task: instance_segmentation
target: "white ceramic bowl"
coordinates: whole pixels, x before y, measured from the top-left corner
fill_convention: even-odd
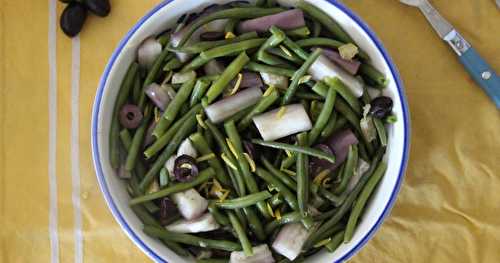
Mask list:
[[[142,231],[142,224],[128,205],[129,197],[124,182],[119,179],[111,167],[108,159],[109,147],[109,133],[112,113],[114,104],[120,85],[129,65],[135,58],[136,50],[139,44],[146,38],[174,26],[178,17],[187,12],[197,11],[214,2],[219,3],[230,2],[227,0],[166,0],[158,5],[145,16],[130,30],[114,52],[104,72],[97,92],[93,109],[92,128],[92,151],[95,168],[99,184],[109,208],[117,221],[133,242],[155,261],[160,262],[190,262],[173,253],[158,241],[145,235]],[[408,159],[410,127],[408,108],[402,84],[397,69],[379,40],[366,24],[350,10],[335,0],[308,0],[335,18],[341,25],[368,54],[377,68],[387,75],[390,80],[390,84],[384,92],[386,96],[392,97],[394,102],[394,111],[398,120],[388,131],[389,143],[386,157],[388,161],[388,171],[379,185],[364,214],[351,242],[343,245],[332,254],[324,252],[315,255],[306,262],[343,262],[353,256],[373,235],[389,212],[395,200],[402,181]],[[286,4],[291,1],[281,0],[282,4]]]

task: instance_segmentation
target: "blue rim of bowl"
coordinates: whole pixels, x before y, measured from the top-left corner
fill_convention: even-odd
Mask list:
[[[166,0],[156,6],[137,22],[121,41],[113,53],[107,65],[100,81],[94,102],[92,118],[91,139],[93,160],[99,185],[104,196],[106,202],[114,217],[132,240],[149,256],[157,262],[167,262],[159,256],[140,239],[127,223],[119,211],[111,196],[104,177],[99,156],[99,148],[97,136],[99,111],[102,97],[109,74],[117,58],[126,44],[135,32],[152,16],[161,9],[175,0]],[[357,253],[372,237],[381,225],[394,205],[396,198],[401,186],[406,169],[409,156],[409,151],[410,121],[408,107],[402,81],[401,81],[399,73],[391,58],[376,35],[366,23],[352,11],[343,4],[335,0],[325,0],[335,6],[345,13],[361,27],[375,44],[389,66],[391,73],[395,79],[399,97],[402,104],[404,128],[405,128],[404,141],[403,158],[400,166],[398,178],[389,200],[382,214],[365,236],[349,251],[340,258],[337,262],[343,262],[347,260]]]

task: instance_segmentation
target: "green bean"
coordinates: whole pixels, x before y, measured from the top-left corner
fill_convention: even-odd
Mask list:
[[[247,219],[244,213],[243,209],[234,209],[236,210],[232,210],[235,214],[239,220],[244,230],[246,231],[248,227],[247,225],[248,225]]]
[[[322,221],[330,218],[337,213],[337,209],[331,208],[327,211],[313,217],[314,220],[317,221]]]
[[[348,194],[347,198],[339,208],[336,214],[325,222],[322,225],[315,233],[311,234],[309,238],[313,243],[323,239],[327,237],[327,231],[339,222],[344,216],[351,208],[354,202],[360,193],[363,189],[369,179],[375,171],[375,167],[377,167],[383,156],[385,149],[381,148],[377,153],[371,164],[370,170],[362,177],[352,192]],[[308,248],[305,246],[306,250]]]
[[[229,20],[226,24],[224,28],[224,32],[227,34],[228,33],[234,33],[237,25],[239,22],[239,20],[237,19],[229,19]]]
[[[377,118],[373,118],[373,121],[376,128],[381,145],[385,147],[386,145],[387,147],[387,134],[386,129],[381,119]]]
[[[121,140],[122,144],[127,151],[128,151],[132,143],[132,138],[128,129],[124,129],[120,131],[119,136]]]
[[[305,216],[307,212],[307,208],[309,196],[309,179],[308,168],[309,166],[307,156],[303,153],[297,153],[297,166],[296,170],[297,172],[297,191],[299,211]],[[299,145],[304,147],[308,144],[307,137],[307,133],[304,132],[297,135],[297,140]]]
[[[209,121],[206,121],[206,124],[213,136],[223,154],[232,162],[230,163],[236,164],[236,161],[231,151],[226,143],[224,136],[222,134],[214,124]],[[240,196],[245,196],[246,192],[245,182],[242,176],[238,170],[232,170],[235,178],[235,184],[236,182],[235,188],[238,192]]]
[[[213,215],[214,219],[221,225],[226,226],[230,225],[230,223],[229,218],[220,211],[215,204],[216,203],[211,201],[208,206],[208,208],[209,212]]]
[[[392,114],[388,116],[384,119],[384,122],[388,124],[392,124],[396,123],[398,119],[396,115]]]
[[[376,68],[369,64],[365,63],[364,63],[360,66],[359,73],[365,78],[366,78],[376,84],[376,87],[381,88],[386,88],[389,83],[389,79],[383,74],[376,69]]]
[[[155,81],[158,76],[158,72],[159,73],[164,62],[174,57],[174,54],[169,51],[168,49],[164,48],[160,55],[156,58],[143,83],[143,90],[145,89],[151,84]],[[141,92],[141,94],[139,100],[139,105],[142,109],[144,106],[146,101],[146,97],[144,92]]]
[[[229,121],[238,122],[251,112],[253,108],[253,106],[250,106],[246,108],[237,112],[227,119],[226,122],[231,122]]]
[[[150,225],[155,227],[162,228],[162,226],[158,223],[154,217],[150,215],[147,211],[145,211],[143,207],[139,205],[132,207],[132,209],[134,212],[145,225]],[[162,240],[162,241],[167,247],[180,256],[186,257],[190,254],[177,243],[169,240],[163,239]]]
[[[120,135],[119,135],[123,145],[127,152],[127,154],[132,144],[132,138],[128,129],[123,129],[120,133]],[[143,162],[138,161],[135,168],[135,173],[141,180],[146,172],[146,169],[142,163]]]
[[[309,112],[309,116],[310,116],[312,122],[316,122],[321,112],[324,105],[324,103],[319,101],[314,100],[310,102]]]
[[[347,196],[345,192],[338,196],[327,190],[322,187],[319,190],[319,194],[327,199],[336,207],[337,207],[342,204],[342,203],[345,199],[346,195]]]
[[[338,115],[337,115],[336,111],[333,111],[327,123],[323,129],[320,134],[320,140],[323,140],[329,137],[333,134],[335,126],[336,126],[337,120]]]
[[[258,167],[256,171],[256,173],[258,176],[269,184],[274,186],[283,196],[290,207],[295,210],[298,210],[298,205],[297,200],[293,193],[280,181],[264,169]]]
[[[227,45],[216,47],[207,51],[203,51],[199,56],[207,61],[220,57],[228,56],[234,54],[238,54],[249,49],[255,48],[260,46],[267,40],[263,38],[258,38],[256,39],[252,39],[239,42]]]
[[[372,99],[368,91],[368,89],[365,85],[363,88],[363,93],[361,99],[363,104],[370,104],[372,100]]]
[[[291,77],[294,75],[294,71],[289,69],[272,66],[265,65],[254,62],[249,62],[244,68],[251,71],[262,73],[266,73],[284,76]]]
[[[264,241],[266,238],[262,224],[259,218],[256,213],[252,207],[244,207],[243,210],[247,217],[248,221],[248,225],[259,241]]]
[[[212,178],[215,174],[215,170],[212,168],[207,168],[199,173],[199,175],[191,181],[187,182],[181,182],[165,188],[153,193],[144,195],[140,197],[134,198],[129,201],[130,205],[134,205],[142,203],[148,201],[154,200],[176,193],[184,191],[197,186],[203,183]]]
[[[260,7],[264,5],[265,5],[266,1],[267,0],[256,0],[255,5],[255,6]]]
[[[131,187],[132,191],[132,192],[131,196],[134,197],[140,196],[144,194],[144,193],[145,192],[140,189],[138,180],[137,176],[132,176],[132,177],[129,181],[129,186]],[[151,201],[143,203],[144,208],[146,208],[149,212],[150,213],[155,213],[159,211],[159,208],[154,202]]]
[[[315,38],[319,37],[319,36],[321,33],[322,27],[321,23],[320,23],[316,20],[313,19],[312,21],[313,23],[313,33],[312,37]]]
[[[309,145],[313,145],[316,141],[327,124],[331,115],[333,111],[337,93],[334,88],[330,88],[328,91],[326,98],[325,104],[323,106],[318,118],[314,124],[313,128],[311,130],[308,135],[308,143]]]
[[[303,38],[308,37],[311,33],[308,27],[307,26],[303,26],[295,29],[288,30],[285,32],[287,36],[298,38]]]
[[[250,256],[253,254],[252,245],[249,240],[247,235],[241,224],[235,214],[230,211],[228,211],[228,213],[229,219],[233,228],[237,234],[239,240],[242,248],[243,248],[244,253],[246,256]]]
[[[189,137],[193,145],[200,154],[202,155],[215,154],[210,148],[207,142],[203,136],[199,133],[195,133]],[[221,163],[217,157],[208,160],[208,164],[216,171],[216,179],[221,182],[222,185],[226,186],[230,186],[230,180],[225,172]]]
[[[198,78],[199,80],[211,82],[215,81],[220,78],[220,75],[216,74],[217,75],[208,75]]]
[[[125,76],[121,85],[120,90],[117,97],[113,111],[113,117],[111,121],[110,134],[110,152],[109,159],[112,167],[116,169],[119,167],[120,158],[119,141],[120,123],[118,117],[120,111],[123,106],[126,102],[128,98],[133,85],[133,81],[138,71],[139,67],[137,63],[133,62],[130,66]]]
[[[203,248],[224,250],[225,251],[240,251],[241,249],[240,244],[230,241],[220,240],[216,240],[201,238],[195,235],[177,233],[169,231],[163,228],[159,227],[149,226],[145,226],[143,231],[148,235],[159,238],[184,244],[201,247]]]
[[[138,155],[144,139],[146,131],[149,125],[149,121],[151,116],[152,108],[149,104],[145,109],[144,117],[140,125],[137,129],[133,137],[131,145],[129,149],[125,165],[125,169],[128,171],[132,171],[134,169],[138,159]]]
[[[196,119],[194,115],[187,117],[185,122],[181,125],[167,146],[156,160],[141,182],[141,189],[145,189],[152,181],[164,165],[167,160],[173,155],[179,146],[182,141],[192,132],[196,126]]]
[[[170,71],[178,69],[182,67],[183,65],[183,63],[176,57],[173,58],[167,62],[163,68],[163,71]]]
[[[215,203],[217,204],[215,205],[220,208],[227,209],[235,209],[242,208],[254,205],[259,202],[268,199],[272,196],[268,191],[262,191],[256,193],[247,195],[242,197],[232,199],[228,199],[224,201]]]
[[[181,69],[181,72],[184,73],[191,71],[195,71],[209,62],[210,60],[205,59],[200,56],[197,56],[187,64]]]
[[[362,111],[360,102],[344,83],[339,79],[335,77],[336,78],[332,78],[329,77],[325,78],[325,82],[329,87],[334,89],[343,97],[345,101],[349,104],[356,114],[361,115],[362,115]]]
[[[250,170],[249,164],[245,157],[242,152],[244,152],[242,143],[235,124],[232,120],[224,124],[224,127],[229,139],[234,147],[236,158],[239,162],[237,164],[243,174],[243,178],[248,189],[250,193],[257,193],[259,189],[255,180],[255,179]],[[260,212],[264,217],[269,218],[272,216],[269,213],[265,202],[258,202],[257,206]]]
[[[326,249],[331,253],[335,251],[342,243],[342,241],[344,237],[345,231],[340,231],[331,238],[330,242],[329,242],[326,244],[325,245]]]
[[[283,31],[280,30],[273,26],[270,30],[272,34],[261,46],[258,51],[256,56],[257,60],[261,61],[267,64],[275,66],[275,65],[286,64],[286,62],[279,58],[275,56],[268,53],[267,54],[267,49],[278,46],[278,45],[282,43],[286,36]]]
[[[173,100],[169,103],[162,117],[153,131],[153,135],[157,138],[161,137],[170,126],[175,120],[181,108],[188,99],[194,87],[196,79],[191,79],[184,83],[183,83],[180,89],[177,93]]]
[[[324,101],[325,99],[325,98],[321,96],[310,92],[304,91],[298,91],[295,93],[295,97],[299,99],[312,100]]]
[[[333,34],[336,38],[345,43],[349,43],[354,42],[350,36],[338,25],[338,23],[327,14],[317,7],[303,0],[298,2],[297,7],[301,9],[311,17],[315,20],[321,23],[327,30]]]
[[[282,105],[285,105],[290,103],[293,98],[293,97],[299,86],[300,79],[306,74],[310,67],[316,60],[321,54],[322,50],[318,48],[311,54],[300,68],[300,69],[295,72],[292,78],[292,79],[291,83],[282,99]]]
[[[313,47],[322,46],[337,49],[341,46],[345,44],[345,43],[335,40],[327,38],[317,37],[313,37],[315,38],[310,38],[299,40],[295,43],[301,47]]]
[[[329,87],[321,81],[317,81],[319,82],[316,82],[312,89],[315,93],[323,97],[326,97],[329,89]]]
[[[210,82],[205,80],[199,79],[198,79],[193,89],[190,100],[190,107],[192,107],[197,103],[201,101],[201,99],[204,95],[210,84]]]
[[[276,0],[266,0],[266,6],[269,8],[276,6]]]
[[[170,40],[171,36],[169,31],[168,33],[164,33],[157,37],[157,41],[163,46],[161,47],[165,47]]]
[[[231,39],[227,39],[214,41],[203,41],[197,42],[188,46],[186,46],[178,48],[174,48],[173,50],[185,53],[196,54],[200,53],[206,50],[217,47],[234,43],[240,42],[246,40],[257,38],[258,38],[258,34],[255,32],[248,32]]]
[[[138,105],[139,101],[142,91],[141,80],[139,72],[138,71],[135,75],[132,92],[132,100],[134,104]]]
[[[387,169],[387,164],[383,160],[378,166],[372,176],[371,176],[361,192],[355,203],[351,213],[349,217],[345,232],[344,238],[344,242],[349,242],[351,239],[360,216],[368,200],[375,189],[375,188],[380,181],[384,175]]]
[[[233,8],[214,12],[206,16],[202,16],[194,21],[189,27],[177,46],[182,47],[189,39],[196,30],[206,24],[212,21],[219,19],[229,19],[233,18],[238,19],[249,19],[263,16],[270,15],[284,11],[282,8]]]
[[[297,191],[297,182],[290,176],[283,173],[277,169],[263,156],[261,158],[262,165],[263,164],[268,171],[286,185],[286,186],[295,191]]]
[[[226,87],[236,76],[250,59],[243,51],[237,58],[233,60],[229,66],[224,70],[219,79],[214,82],[208,90],[206,95],[208,103],[212,103],[224,90]]]
[[[334,132],[335,132],[343,128],[344,128],[344,126],[348,123],[347,119],[343,116],[340,116],[335,124],[333,131]]]
[[[303,63],[302,59],[291,53],[287,53],[281,48],[270,48],[266,51],[268,51],[268,53],[284,59],[289,61],[293,63],[299,65]],[[291,52],[289,51],[287,50],[287,52]]]
[[[290,223],[300,222],[302,220],[302,216],[300,212],[292,212],[284,215],[282,215],[280,219],[276,219],[272,221],[265,226],[265,233],[269,235],[270,234],[277,228],[282,225],[284,225]]]
[[[310,230],[314,225],[314,221],[311,215],[307,215],[303,217],[301,221],[302,225],[308,230]]]
[[[284,199],[280,193],[278,193],[274,195],[268,201],[271,206],[272,207],[274,208],[278,206],[279,205],[283,204],[284,200]]]
[[[368,154],[372,155],[374,151],[374,149],[372,145],[367,140],[364,135],[363,137],[362,135],[363,133],[360,126],[360,120],[359,118],[349,105],[342,99],[338,99],[336,103],[335,104],[335,110],[341,113],[354,128],[357,133],[357,134],[361,135],[361,137],[363,141],[364,147],[366,147]]]
[[[362,134],[362,131],[360,125],[360,119],[358,116],[346,102],[342,99],[338,99],[335,104],[335,110],[337,111],[344,116],[347,120],[354,128],[358,133]]]
[[[305,147],[301,146],[287,144],[285,143],[273,142],[269,142],[257,139],[252,139],[252,143],[260,145],[277,149],[286,150],[293,152],[301,153],[321,159],[326,160],[332,163],[336,162],[335,161],[335,156],[326,153],[320,150],[309,147]]]
[[[285,46],[286,46],[289,48],[302,59],[302,60],[307,61],[309,57],[309,54],[305,51],[295,42],[294,41],[287,37],[284,41]]]
[[[348,156],[346,161],[344,170],[340,184],[335,188],[334,192],[335,194],[339,194],[343,193],[346,189],[349,182],[352,177],[357,166],[358,160],[358,149],[357,145],[350,145],[349,147]]]
[[[279,96],[279,92],[275,89],[273,89],[267,96],[263,96],[260,100],[256,105],[252,107],[251,111],[246,114],[239,123],[238,126],[238,130],[243,130],[245,129],[251,124],[253,117],[259,114],[264,112],[272,105],[273,105],[276,100],[278,100]]]
[[[343,223],[338,223],[329,228],[324,230],[324,232],[320,233],[326,238],[321,239],[317,239],[315,240],[311,238],[316,234],[318,234],[319,230],[322,227],[318,227],[315,231],[311,231],[311,232],[309,236],[303,246],[303,250],[308,250],[312,248],[316,243],[321,241],[329,237],[330,237],[336,233],[345,229],[345,224]]]
[[[178,120],[160,137],[150,146],[143,152],[147,159],[152,157],[159,152],[170,142],[177,132],[189,118],[195,117],[195,115],[199,113],[202,109],[201,104],[197,104],[191,108],[189,112],[184,115],[183,117]]]

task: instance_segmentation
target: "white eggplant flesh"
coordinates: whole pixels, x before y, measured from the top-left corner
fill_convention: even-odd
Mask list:
[[[368,95],[369,93],[370,97],[372,100],[378,97],[382,96],[382,91],[379,89],[371,87],[367,87]]]
[[[255,104],[259,101],[263,94],[260,88],[254,87],[256,88],[250,88],[240,91],[233,95],[218,101],[212,104],[205,108],[205,112],[209,119],[214,123],[219,123],[225,120],[233,115],[238,112],[246,108]]]
[[[356,170],[355,168],[354,174],[351,178],[348,184],[347,188],[347,192],[350,193],[356,186],[363,175],[369,170],[370,166],[370,164],[362,159],[360,157],[358,163]]]
[[[308,232],[306,228],[300,223],[289,223],[284,226],[280,231],[277,236],[272,245],[272,248],[278,253],[284,256],[293,261],[301,252],[302,248],[308,237]]]
[[[173,74],[171,82],[173,83],[171,84],[182,84],[196,78],[196,72],[194,71],[187,71],[189,72],[179,73],[181,72]]]
[[[260,245],[252,248],[253,252],[253,256],[245,256],[244,252],[242,251],[235,251],[231,253],[230,258],[230,263],[274,263],[275,261],[270,250],[268,246],[264,244],[265,245]]]
[[[190,189],[183,192],[180,192],[172,195],[172,201],[176,204],[178,209],[180,213],[184,218],[188,220],[192,220],[197,218],[201,216],[206,210],[208,206],[208,201],[203,197],[194,189]]]
[[[289,85],[289,78],[286,76],[278,75],[269,73],[261,72],[260,74],[263,81],[266,85],[275,87],[278,89],[287,89]]]
[[[174,174],[175,161],[177,157],[178,156],[171,156],[165,163],[164,167],[167,169],[170,178],[174,178],[175,177]]]
[[[259,131],[260,134],[264,140],[269,141],[276,140],[297,133],[310,130],[312,127],[311,121],[307,113],[302,104],[291,104],[293,105],[282,106],[286,109],[279,108],[254,117],[253,121]]]
[[[140,66],[144,67],[145,68],[150,68],[156,59],[160,54],[162,51],[162,45],[153,37],[149,37],[142,42],[137,51],[137,58]]]
[[[179,147],[177,152],[177,156],[186,155],[196,158],[198,157],[198,154],[190,139],[188,138],[187,138],[183,141],[182,141]]]
[[[196,219],[190,220],[182,219],[175,222],[165,227],[167,230],[178,233],[196,233],[212,231],[220,228],[220,226],[215,219],[210,213],[205,213],[205,214]]]
[[[320,55],[316,61],[312,64],[308,71],[314,80],[320,81],[327,77],[338,77],[351,91],[357,98],[361,97],[363,93],[363,82],[353,76],[340,67],[335,64],[331,61],[324,55]]]

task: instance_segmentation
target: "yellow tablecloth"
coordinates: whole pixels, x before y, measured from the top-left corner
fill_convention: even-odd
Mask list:
[[[109,212],[98,187],[91,160],[90,137],[91,109],[98,81],[108,59],[118,42],[135,22],[159,0],[113,0],[111,15],[106,19],[90,16],[81,35],[81,54],[79,90],[72,104],[71,71],[73,42],[56,29],[56,92],[57,110],[55,116],[56,135],[49,130],[49,99],[49,26],[50,0],[29,0],[17,1],[1,0],[0,11],[0,126],[0,262],[51,262],[51,249],[49,235],[49,171],[57,180],[57,220],[56,235],[60,262],[110,262],[149,262],[148,258],[127,238]],[[473,83],[448,47],[438,39],[421,14],[414,9],[401,5],[395,0],[345,0],[378,34],[398,66],[405,84],[411,110],[413,131],[411,157],[406,178],[392,213],[374,237],[351,262],[500,262],[500,221],[498,214],[500,207],[500,114],[482,91]],[[463,34],[490,63],[500,73],[500,13],[492,0],[433,0],[434,4]],[[75,252],[75,219],[72,198],[73,184],[71,179],[79,175],[82,220],[83,256]],[[51,151],[48,137],[52,134],[56,140]],[[57,3],[57,14],[62,13],[62,4]],[[56,153],[53,161],[49,156],[49,152]],[[48,169],[52,162],[54,170]]]

